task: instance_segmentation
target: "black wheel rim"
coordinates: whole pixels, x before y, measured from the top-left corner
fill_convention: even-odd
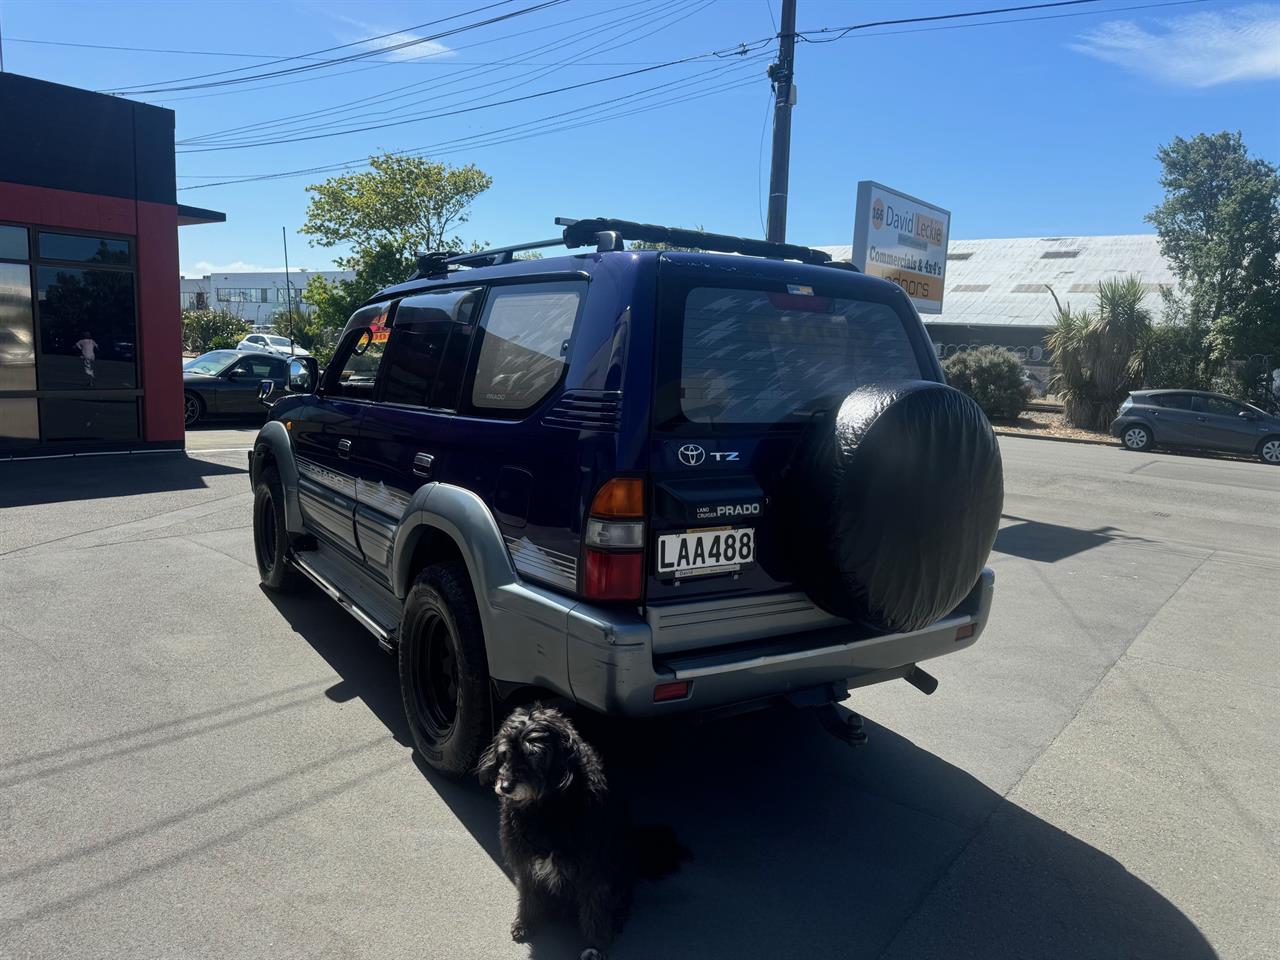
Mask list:
[[[199,402],[193,395],[186,395],[184,402],[184,412],[185,424],[189,425],[197,420],[199,415]]]
[[[258,501],[255,520],[256,521],[255,540],[257,547],[257,555],[260,568],[264,573],[271,571],[276,560],[277,539],[275,507],[273,498],[269,494]]]
[[[455,640],[447,622],[438,613],[428,612],[419,621],[417,635],[411,649],[411,674],[414,690],[415,719],[420,729],[433,741],[437,743],[447,739],[457,719],[459,691],[458,670]]]

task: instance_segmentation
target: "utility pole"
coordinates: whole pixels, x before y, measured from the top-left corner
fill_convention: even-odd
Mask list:
[[[794,70],[794,56],[796,0],[782,0],[778,60],[769,67],[769,75],[775,90],[775,105],[766,239],[771,242],[785,242],[788,196],[791,113],[795,101]]]
[[[3,33],[2,26],[0,26],[0,73],[4,72],[3,43]]]
[[[289,336],[292,356],[295,343],[294,336],[294,317],[288,259],[286,229],[282,225],[282,242],[284,251],[286,296],[287,308],[289,316]]]

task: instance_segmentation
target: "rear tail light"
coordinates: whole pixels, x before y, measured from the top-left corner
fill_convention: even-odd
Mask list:
[[[643,480],[636,478],[614,478],[603,485],[593,498],[583,537],[584,557],[581,589],[585,598],[598,600],[640,600],[643,587],[644,507]]]

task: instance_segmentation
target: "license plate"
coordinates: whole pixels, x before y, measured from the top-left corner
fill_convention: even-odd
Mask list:
[[[698,530],[660,536],[657,545],[657,573],[661,576],[694,576],[736,571],[753,563],[755,559],[755,545],[754,528],[723,528]]]

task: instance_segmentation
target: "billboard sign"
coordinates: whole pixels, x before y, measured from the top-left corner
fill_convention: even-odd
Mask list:
[[[852,257],[852,262],[867,274],[890,280],[905,290],[921,314],[941,313],[949,231],[950,212],[872,181],[860,181],[858,186]]]

